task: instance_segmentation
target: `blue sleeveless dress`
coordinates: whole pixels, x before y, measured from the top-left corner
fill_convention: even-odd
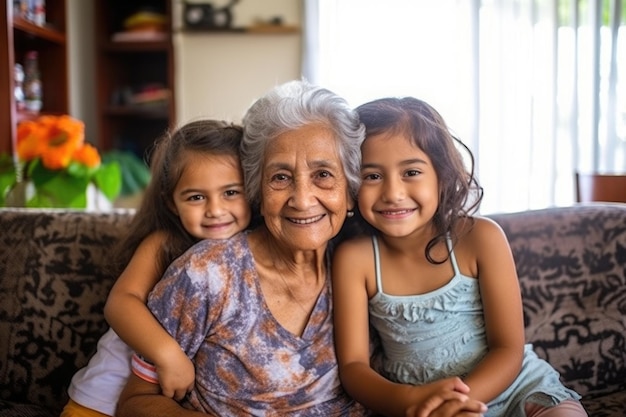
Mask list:
[[[370,322],[380,337],[382,351],[377,366],[380,373],[394,382],[417,385],[452,376],[465,377],[488,352],[482,303],[477,279],[462,275],[459,271],[454,252],[450,250],[450,258],[454,271],[454,276],[447,284],[431,292],[419,295],[399,296],[385,294],[383,290],[377,237],[373,236],[377,288],[377,292],[369,302]],[[568,399],[581,399],[577,393],[563,386],[559,379],[559,373],[533,352],[531,344],[526,344],[524,351],[523,365],[519,375],[504,392],[487,404],[489,409],[485,416],[500,417],[525,417],[524,406],[528,401],[545,406],[552,406]],[[451,241],[447,245],[451,250]]]

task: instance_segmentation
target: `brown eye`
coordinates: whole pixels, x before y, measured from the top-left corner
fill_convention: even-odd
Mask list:
[[[269,186],[275,189],[284,189],[289,186],[290,182],[291,182],[291,178],[286,174],[278,173],[280,174],[275,174],[270,177]]]
[[[204,199],[204,196],[200,194],[196,194],[189,196],[187,200],[190,201],[199,201]]]
[[[363,176],[363,180],[369,181],[373,181],[381,179],[382,177],[380,174],[376,173],[369,173],[371,174],[366,174]]]

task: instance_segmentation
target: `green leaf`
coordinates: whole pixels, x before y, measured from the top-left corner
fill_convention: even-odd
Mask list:
[[[122,175],[119,163],[114,161],[107,163],[102,163],[99,168],[95,173],[93,178],[96,186],[110,201],[114,201],[120,193],[122,186]]]
[[[35,164],[32,168],[30,178],[35,186],[35,195],[27,202],[27,206],[32,207],[55,207],[78,208],[86,208],[87,203],[86,194],[86,188],[90,181],[89,176],[77,176],[73,175],[67,170],[48,170],[41,164]]]
[[[0,154],[0,207],[5,206],[6,202],[6,196],[9,191],[13,187],[16,182],[16,175],[15,166],[13,160],[11,156],[7,154]]]
[[[50,170],[44,167],[39,159],[35,159],[27,164],[25,175],[28,180],[20,185],[30,184],[30,187],[20,187],[21,194],[14,197],[21,197],[20,201],[27,207],[38,207],[51,208],[55,207],[72,208],[87,208],[87,187],[91,182],[109,201],[114,201],[120,193],[122,182],[121,169],[118,162],[101,163],[97,168],[91,168],[73,161],[65,170]],[[15,187],[16,181],[15,167],[11,156],[2,154],[0,158],[0,206],[4,206],[7,202],[7,194]]]
[[[43,198],[49,198],[51,202],[59,202],[54,205],[58,207],[79,208],[86,208],[87,205],[86,190],[90,179],[86,178],[74,177],[63,173],[52,179],[44,185],[40,187],[36,187],[38,195]]]
[[[83,164],[73,161],[72,161],[67,168],[67,173],[72,176],[77,177],[86,178],[90,178],[96,173],[99,168],[90,168]]]
[[[102,162],[109,162],[116,161],[120,164],[122,180],[121,195],[126,196],[133,195],[144,190],[148,184],[151,178],[150,170],[144,161],[131,152],[119,150],[112,150],[102,154]]]

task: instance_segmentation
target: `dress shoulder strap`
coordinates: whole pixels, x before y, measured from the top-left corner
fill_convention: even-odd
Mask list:
[[[374,256],[375,270],[375,274],[377,289],[377,291],[382,293],[382,277],[380,263],[380,252],[379,247],[378,240],[376,235],[372,235],[372,240]]]
[[[453,249],[452,241],[449,235],[446,239],[446,243],[448,248],[450,260],[453,267],[454,272],[455,276],[461,275],[460,274],[456,258]]]

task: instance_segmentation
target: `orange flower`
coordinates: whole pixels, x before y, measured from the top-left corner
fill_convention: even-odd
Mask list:
[[[38,157],[43,153],[47,146],[45,141],[41,140],[42,134],[40,126],[36,121],[24,121],[19,124],[17,128],[17,152],[20,159],[24,161],[29,161]]]
[[[94,168],[100,165],[101,161],[100,155],[95,147],[88,143],[86,143],[80,148],[75,151],[73,156],[74,160],[87,166],[87,167]]]
[[[63,169],[67,167],[73,159],[75,154],[84,146],[84,123],[67,115],[60,116],[41,116],[35,121],[24,121],[18,127],[18,154],[21,160],[28,161],[40,157],[44,166],[49,169],[54,170]],[[97,154],[97,164],[92,151],[88,149],[84,152],[88,155],[83,157],[79,162],[88,161],[90,166],[97,166],[100,162]]]

